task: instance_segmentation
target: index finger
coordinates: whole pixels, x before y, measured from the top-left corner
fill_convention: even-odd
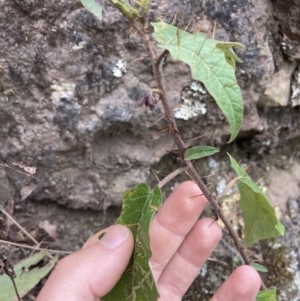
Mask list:
[[[207,199],[203,195],[196,183],[189,181],[179,184],[165,202],[153,219],[150,226],[150,241],[152,253],[151,264],[154,275],[157,280],[166,266],[178,249],[185,237],[193,227],[207,203]]]

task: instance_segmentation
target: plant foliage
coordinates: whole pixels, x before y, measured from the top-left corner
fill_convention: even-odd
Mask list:
[[[202,158],[208,156],[210,156],[220,151],[217,148],[209,146],[194,146],[196,147],[192,147],[186,150],[184,154],[184,159],[187,160],[194,160]]]
[[[131,6],[127,0],[109,0],[122,14],[130,20],[132,21],[140,17],[138,10],[137,10]]]
[[[123,195],[123,203],[121,216],[117,219],[117,224],[125,225],[130,228],[134,236],[135,245],[133,253],[128,266],[119,281],[110,293],[100,299],[103,301],[140,301],[144,300],[151,301],[158,301],[159,295],[155,280],[153,277],[149,261],[152,255],[150,248],[149,226],[153,216],[161,204],[161,191],[157,186],[153,190],[146,184],[143,183],[130,190],[126,191]]]
[[[242,169],[234,158],[228,154],[233,168],[239,177],[240,175],[238,186],[240,194],[239,206],[241,208],[245,226],[244,227],[245,246],[248,247],[260,240],[283,235],[285,230],[283,225],[279,221],[276,216],[274,208],[269,200],[256,183],[252,181],[250,177],[247,175],[246,171]]]
[[[100,5],[99,0],[80,0],[83,6],[95,16],[100,20],[102,20],[102,5]]]
[[[243,63],[234,52],[233,47],[244,49],[243,44],[232,42],[222,42],[209,38],[202,33],[192,34],[163,22],[152,23],[154,30],[153,37],[158,42],[158,46],[168,51],[173,58],[189,65],[193,79],[200,81],[204,84],[207,90],[214,99],[228,120],[231,131],[229,142],[233,141],[238,134],[241,127],[243,116],[243,106],[241,92],[236,80],[235,71],[236,63]],[[161,190],[156,186],[152,191],[149,186],[143,183],[132,189],[127,191],[123,195],[123,203],[122,212],[117,222],[130,228],[134,236],[135,244],[134,251],[127,267],[121,278],[112,291],[102,298],[103,301],[157,301],[159,295],[149,262],[152,254],[150,248],[149,226],[155,212],[161,204]],[[247,247],[260,240],[284,234],[285,228],[277,219],[274,208],[269,200],[258,186],[238,164],[234,158],[229,155],[232,167],[239,176],[232,181],[232,185],[238,181],[240,196],[239,203],[245,223],[244,231],[245,245]],[[144,24],[149,25],[147,16],[149,4],[148,0],[134,1],[134,8],[127,0],[109,0],[113,5],[123,13],[133,24],[137,28],[147,20]],[[217,153],[218,149],[208,146],[196,146],[185,151],[184,158],[187,162]],[[101,20],[102,16],[102,7],[97,0],[80,0],[85,7]],[[276,288],[260,292],[257,296],[256,301],[276,301]],[[147,31],[138,30],[143,38],[146,48],[151,57],[151,52],[147,43],[150,37],[145,38]],[[256,263],[250,264],[257,270],[263,272],[268,271],[265,267]],[[157,61],[152,58],[152,65],[158,67]],[[159,78],[155,76],[157,86],[161,86]]]
[[[47,255],[47,250],[43,250],[23,260],[15,265],[14,269],[16,276],[14,280],[20,296],[23,297],[39,283],[53,268],[58,260],[58,256],[53,257],[47,264],[41,267],[35,266]],[[18,299],[15,292],[12,281],[6,274],[0,276],[0,284],[1,282],[0,291],[1,301],[17,301]]]
[[[256,298],[256,301],[277,301],[276,296],[276,288],[273,288],[269,290],[266,290],[259,292]]]
[[[229,142],[233,141],[236,137],[240,129],[243,117],[243,106],[241,92],[236,80],[235,73],[235,62],[242,62],[233,52],[232,47],[236,47],[244,49],[243,45],[239,43],[227,42],[222,42],[212,39],[208,39],[206,35],[202,33],[192,34],[163,22],[153,23],[154,31],[153,37],[158,42],[158,46],[169,51],[172,57],[189,65],[193,79],[201,81],[205,86],[207,90],[214,99],[226,117],[230,125],[231,131],[231,137]]]
[[[264,266],[255,262],[253,262],[252,261],[251,266],[257,270],[258,272],[262,272],[264,273],[268,272],[268,269]]]

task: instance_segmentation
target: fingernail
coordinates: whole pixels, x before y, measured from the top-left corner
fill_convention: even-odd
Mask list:
[[[111,227],[108,232],[106,232],[104,236],[100,239],[100,243],[101,243],[107,247],[107,248],[112,249],[119,247],[127,238],[128,236],[128,231],[122,226],[114,225],[116,226]]]

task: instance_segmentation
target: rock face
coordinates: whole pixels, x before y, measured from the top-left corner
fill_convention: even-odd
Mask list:
[[[76,208],[102,209],[120,203],[120,193],[146,179],[151,165],[158,162],[174,144],[168,134],[152,135],[167,126],[163,120],[149,129],[150,125],[163,114],[159,104],[152,113],[136,106],[137,100],[146,94],[154,85],[148,59],[137,35],[123,16],[106,1],[104,5],[103,21],[99,21],[82,7],[79,1],[47,0],[0,0],[0,143],[0,160],[10,164],[15,161],[37,167],[38,187],[30,197],[36,200],[51,200]],[[247,137],[259,142],[257,152],[262,153],[266,148],[264,141],[269,136],[268,150],[289,139],[299,136],[299,118],[295,118],[300,107],[300,25],[300,1],[241,0],[213,1],[177,0],[169,8],[167,0],[153,10],[167,11],[169,15],[163,15],[162,19],[169,22],[177,12],[183,11],[182,27],[191,20],[192,31],[199,26],[206,32],[217,19],[216,38],[242,42],[247,49],[239,54],[245,63],[237,67],[237,77],[243,93],[245,108],[245,118],[240,139]],[[229,136],[229,127],[216,105],[199,84],[191,81],[188,67],[168,59],[165,68],[165,80],[170,101],[175,105],[190,99],[195,100],[191,112],[177,113],[180,128],[186,138],[207,134],[202,143],[223,144]],[[3,189],[3,199],[18,193],[25,180],[23,176],[11,170],[0,170],[0,184]],[[284,110],[285,122],[273,128],[273,110]],[[287,127],[290,131],[282,137],[282,133]]]

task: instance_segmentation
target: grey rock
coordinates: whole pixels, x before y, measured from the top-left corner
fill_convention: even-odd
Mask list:
[[[76,1],[55,0],[9,1],[0,0],[0,69],[0,157],[9,164],[15,160],[37,168],[38,187],[29,198],[36,200],[54,201],[75,208],[103,209],[113,205],[120,205],[121,192],[147,179],[151,165],[158,162],[174,145],[168,134],[152,135],[167,126],[164,120],[148,129],[150,125],[164,113],[159,103],[152,112],[136,107],[137,101],[148,93],[150,88],[155,88],[148,59],[137,35],[123,16],[107,2],[104,2],[103,20],[99,21]],[[216,38],[242,42],[247,49],[239,54],[245,64],[237,66],[237,77],[243,93],[245,108],[245,118],[240,137],[267,134],[273,136],[269,131],[268,119],[258,114],[259,108],[267,106],[263,97],[267,96],[276,102],[283,101],[285,106],[299,104],[297,74],[292,69],[299,61],[299,5],[294,1],[289,1],[286,7],[283,1],[235,0],[221,1],[173,1],[171,9],[167,1],[159,3],[158,9],[169,12],[161,17],[170,23],[175,13],[185,9],[181,22],[182,28],[192,19],[190,30],[195,30],[199,24],[206,33],[217,19]],[[179,126],[186,139],[206,133],[203,143],[222,145],[229,137],[229,127],[223,115],[209,96],[203,97],[195,90],[192,98],[202,97],[197,106],[198,114],[189,116],[187,121],[179,121]],[[192,84],[189,68],[168,58],[166,62],[164,75],[169,99],[174,106],[182,103]],[[17,195],[25,179],[15,173],[10,173],[6,195]],[[271,94],[274,87],[279,89],[278,81],[284,85],[278,97]],[[2,183],[8,183],[8,177],[1,171]],[[272,141],[279,141],[277,133]],[[282,51],[285,42],[288,50]],[[287,92],[293,87],[292,96]]]
[[[291,88],[291,84],[292,76],[294,72],[296,64],[294,63],[292,64],[287,64],[283,65],[281,69],[273,75],[271,80],[268,83],[265,88],[265,90],[259,101],[263,106],[287,106],[291,100],[296,99],[296,90],[291,98],[290,94]]]

